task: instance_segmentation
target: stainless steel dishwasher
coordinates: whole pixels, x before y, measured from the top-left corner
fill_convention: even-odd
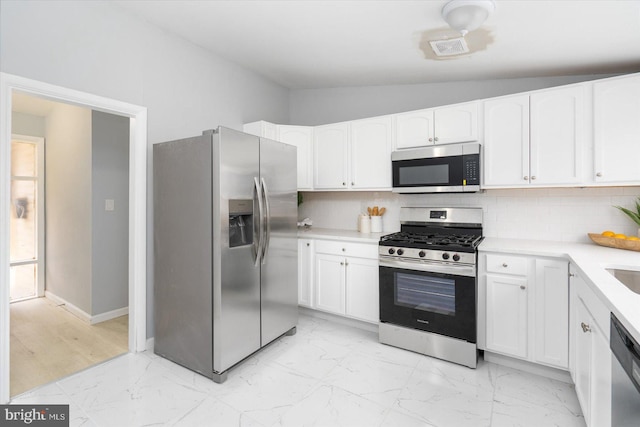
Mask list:
[[[640,423],[640,346],[612,312],[610,326],[610,347],[613,354],[611,366],[612,376],[612,394],[611,398],[612,422],[612,427],[638,427]]]

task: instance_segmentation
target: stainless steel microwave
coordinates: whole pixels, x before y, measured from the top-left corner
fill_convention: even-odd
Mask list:
[[[470,192],[476,192],[480,190],[480,143],[460,143],[459,144],[437,145],[415,149],[396,151],[392,152],[392,178],[393,192],[403,193]]]

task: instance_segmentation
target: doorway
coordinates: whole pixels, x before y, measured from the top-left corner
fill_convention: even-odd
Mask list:
[[[129,202],[128,211],[129,221],[128,292],[129,296],[128,343],[128,351],[145,351],[146,345],[146,180],[147,173],[146,168],[147,155],[146,126],[147,115],[146,108],[13,75],[0,72],[0,155],[0,237],[0,278],[0,403],[7,403],[10,399],[10,312],[9,308],[10,300],[10,218],[11,198],[10,194],[11,182],[11,127],[12,96],[14,92],[21,92],[78,106],[85,106],[94,110],[129,117],[130,121],[129,174]]]

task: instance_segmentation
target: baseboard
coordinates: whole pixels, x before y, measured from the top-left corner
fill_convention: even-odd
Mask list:
[[[107,312],[93,316],[92,315],[89,323],[93,325],[96,324],[113,319],[126,315],[128,315],[128,307],[125,307],[118,309]]]
[[[484,360],[493,363],[505,366],[534,374],[568,383],[573,384],[569,371],[567,371],[531,362],[517,359],[511,357],[489,352],[485,350],[484,353]]]
[[[310,316],[332,321],[338,323],[376,333],[378,333],[378,324],[375,324],[355,319],[345,317],[301,306],[298,305],[299,313]]]
[[[87,313],[71,303],[49,291],[45,291],[45,297],[52,301],[58,306],[60,306],[67,311],[81,320],[91,325],[91,315]]]
[[[91,325],[97,324],[109,320],[128,314],[128,307],[125,307],[96,315],[92,316],[71,303],[49,291],[45,291],[45,297],[52,301],[58,306],[60,306],[81,320]]]

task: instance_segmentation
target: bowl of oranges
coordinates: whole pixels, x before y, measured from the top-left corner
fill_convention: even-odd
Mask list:
[[[640,251],[640,238],[635,236],[628,236],[624,234],[607,230],[601,233],[589,233],[588,236],[593,242],[599,245],[609,247],[636,251]]]

